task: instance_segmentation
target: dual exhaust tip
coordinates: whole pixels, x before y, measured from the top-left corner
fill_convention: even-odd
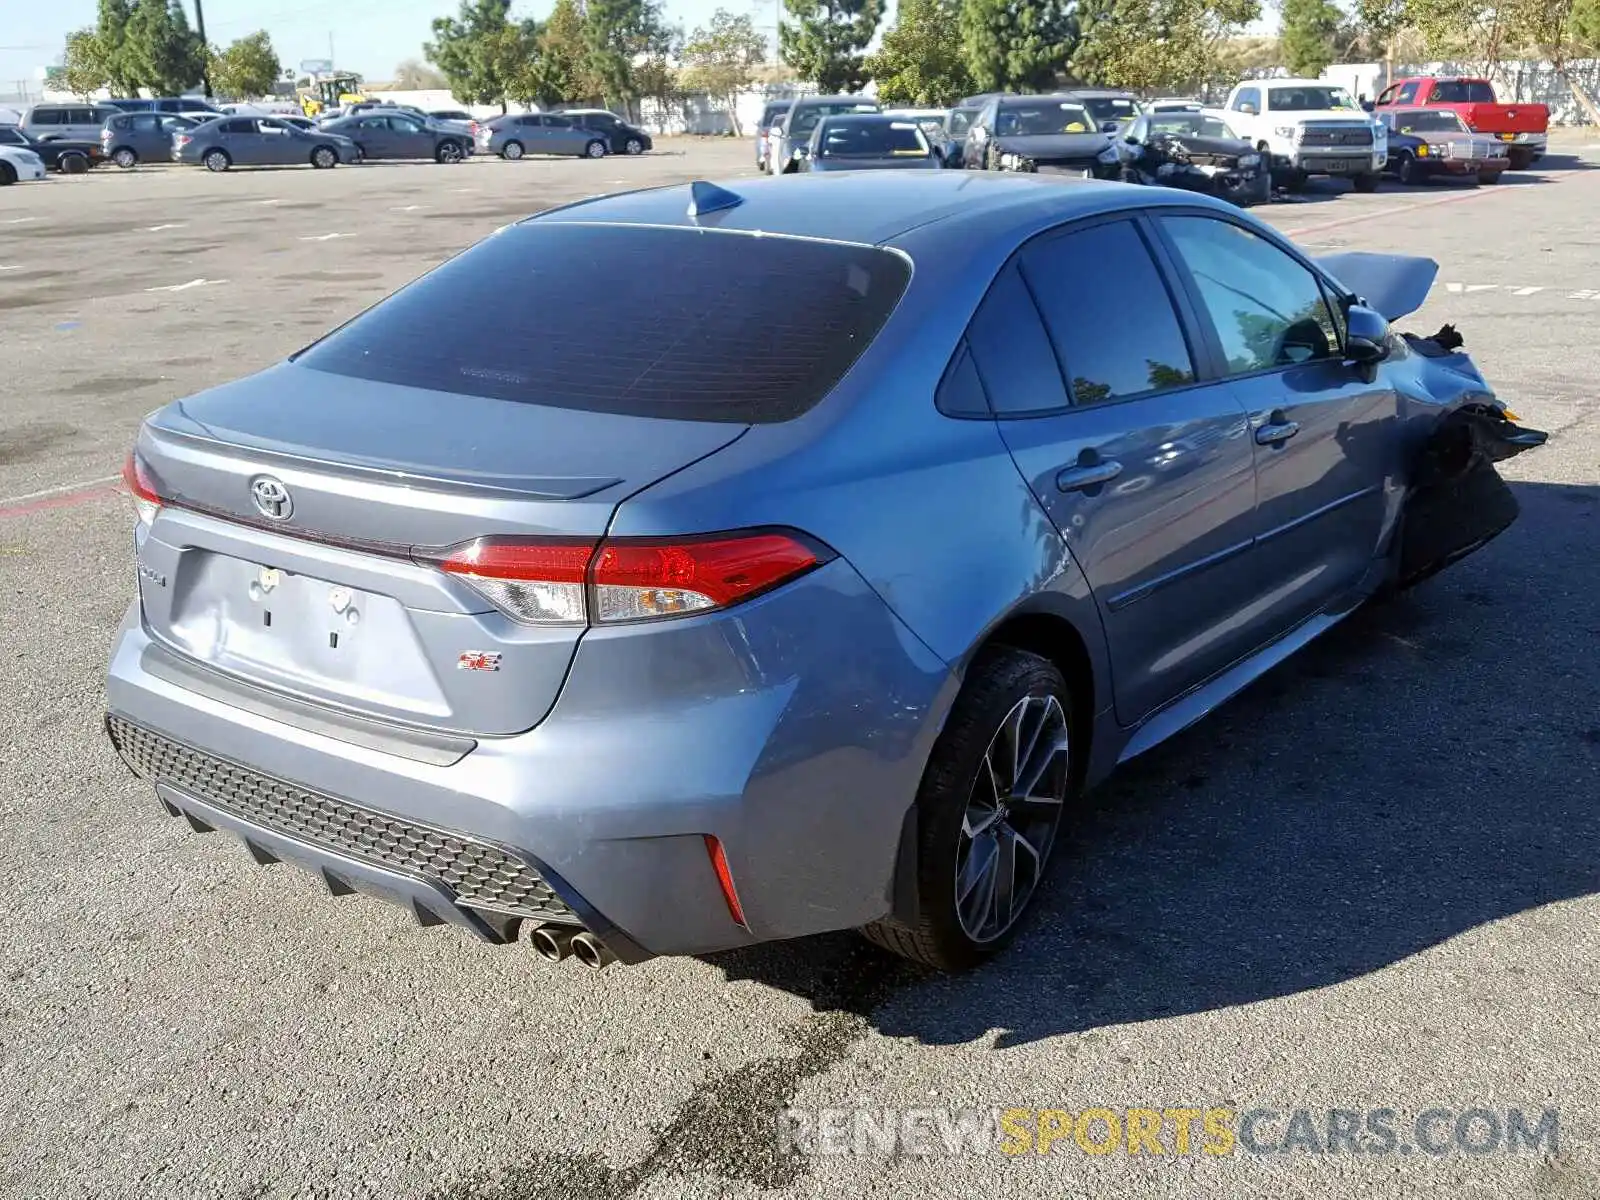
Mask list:
[[[616,955],[591,933],[549,924],[537,927],[530,936],[529,940],[537,955],[551,962],[562,962],[570,956],[585,966],[598,971],[616,961]]]

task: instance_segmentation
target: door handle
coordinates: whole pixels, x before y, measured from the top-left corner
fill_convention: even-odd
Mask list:
[[[1276,419],[1257,428],[1254,436],[1257,443],[1266,446],[1277,446],[1295,436],[1299,431],[1298,422]]]
[[[1117,460],[1100,460],[1063,469],[1056,476],[1056,487],[1063,492],[1083,491],[1109,482],[1121,474],[1124,466]]]

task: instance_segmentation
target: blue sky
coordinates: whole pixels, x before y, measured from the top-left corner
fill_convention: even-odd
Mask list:
[[[401,60],[419,56],[433,18],[458,11],[457,0],[245,0],[203,0],[209,39],[222,44],[264,27],[286,66],[308,58],[328,58],[330,33],[337,65],[375,79],[387,79]],[[49,3],[0,0],[5,16],[0,22],[0,95],[11,91],[19,80],[34,81],[37,67],[57,61],[67,32],[95,23],[97,0],[53,0]],[[706,21],[719,5],[749,13],[770,32],[777,6],[774,0],[667,0],[669,18],[690,28]],[[515,0],[513,15],[544,17],[554,0]],[[194,0],[182,0],[193,21]]]

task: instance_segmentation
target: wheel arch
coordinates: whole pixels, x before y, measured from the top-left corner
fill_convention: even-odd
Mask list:
[[[1052,663],[1066,680],[1071,696],[1070,731],[1075,749],[1070,760],[1075,785],[1083,786],[1088,774],[1101,697],[1109,697],[1109,681],[1100,679],[1089,639],[1073,620],[1040,598],[1035,603],[1019,606],[989,629],[958,665],[964,687],[967,668],[985,651],[1001,646],[1033,653]],[[890,916],[899,921],[914,925],[920,912],[917,888],[919,806],[914,800],[907,808],[897,846],[890,892]]]

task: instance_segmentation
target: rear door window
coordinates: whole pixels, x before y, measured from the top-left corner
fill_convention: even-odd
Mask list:
[[[713,231],[535,220],[508,228],[458,256],[302,352],[295,360],[304,367],[380,382],[579,410],[692,420],[763,423],[795,418],[827,395],[882,329],[909,282],[910,268],[901,256],[875,247]]]
[[[967,342],[979,380],[996,415],[1006,417],[1029,416],[1061,410],[1069,404],[1058,361],[1027,284],[1013,262],[1001,271],[969,324]]]
[[[1025,248],[1020,265],[1070,383],[1074,404],[1083,405],[1117,400],[1188,385],[1196,379],[1193,362],[1170,296],[1139,230],[1129,221],[1116,221],[1047,238]]]

